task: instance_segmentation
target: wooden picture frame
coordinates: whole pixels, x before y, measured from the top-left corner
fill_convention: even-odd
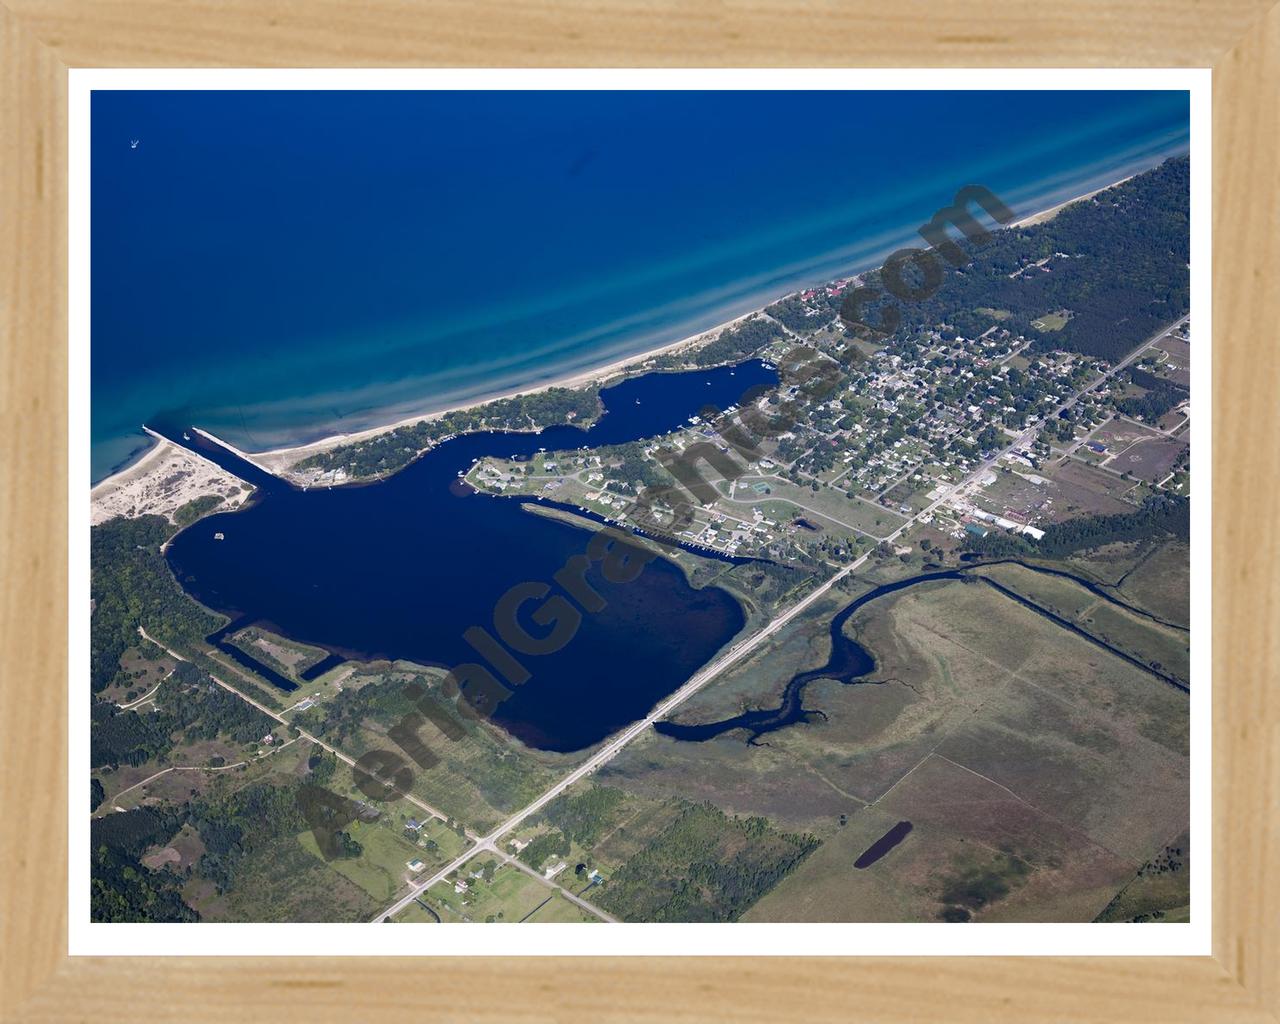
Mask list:
[[[1280,1021],[1280,894],[1275,843],[1280,822],[1280,701],[1273,689],[1280,668],[1273,625],[1280,597],[1273,481],[1280,472],[1280,363],[1273,351],[1280,295],[1267,276],[1279,264],[1280,10],[1271,0],[1010,6],[973,0],[945,6],[909,0],[890,11],[866,0],[840,5],[670,3],[629,8],[561,0],[542,5],[476,5],[455,0],[377,0],[291,4],[238,0],[198,6],[171,0],[5,0],[0,9],[2,371],[0,645],[7,699],[0,715],[0,937],[0,1003],[6,1020],[422,1019],[481,1020],[749,1019],[1015,1021]],[[278,66],[530,66],[1213,66],[1214,117],[1214,561],[1213,956],[1192,958],[560,959],[201,958],[74,958],[67,956],[67,507],[83,499],[87,481],[67,480],[67,71],[73,67]]]

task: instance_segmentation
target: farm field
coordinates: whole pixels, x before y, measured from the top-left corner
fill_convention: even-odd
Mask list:
[[[1147,663],[1171,672],[1184,682],[1189,681],[1189,647],[1187,634],[1136,614],[1096,596],[1072,581],[1043,574],[1015,564],[989,566],[981,570],[982,575],[989,577],[1037,604],[1076,623],[1092,635]]]
[[[870,682],[853,686],[817,681],[806,692],[804,705],[825,715],[768,734],[752,747],[738,733],[695,744],[651,734],[616,760],[600,782],[653,798],[681,793],[745,814],[775,815],[780,827],[809,829],[824,844],[743,915],[745,920],[1092,920],[1187,821],[1187,697],[984,585],[946,582],[923,585],[864,608],[849,626],[878,661]],[[901,843],[868,869],[854,869],[853,861],[898,821],[912,821],[913,829]],[[779,655],[786,640],[760,658],[778,665],[773,678],[788,678],[799,662]],[[708,720],[723,714],[723,707],[693,706],[681,719]],[[773,674],[756,666],[757,680]],[[689,704],[715,699],[709,692]]]
[[[1045,469],[1042,475],[1052,480],[1058,492],[1058,501],[1053,518],[1055,522],[1078,515],[1108,514],[1132,511],[1133,505],[1123,499],[1134,486],[1133,482],[1123,480],[1118,476],[1090,466],[1072,458],[1063,458]]]
[[[1119,587],[1125,596],[1164,617],[1184,625],[1190,624],[1190,581],[1189,546],[1181,542],[1169,542],[1137,565],[1123,580]]]
[[[1189,921],[1190,885],[1190,846],[1189,833],[1184,831],[1141,868],[1137,876],[1121,890],[1096,919],[1101,922],[1124,921]]]

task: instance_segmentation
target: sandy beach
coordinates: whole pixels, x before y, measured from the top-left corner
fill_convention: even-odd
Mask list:
[[[536,393],[553,388],[578,388],[605,381],[626,371],[640,367],[649,360],[695,346],[763,310],[761,306],[708,329],[675,342],[545,382],[486,395],[458,404],[417,414],[381,425],[354,432],[337,434],[309,443],[254,452],[246,452],[204,431],[199,431],[263,470],[284,477],[290,477],[290,468],[309,456],[393,431],[399,428],[436,419],[449,413],[477,407],[500,399]],[[1045,222],[1070,205],[1086,200],[1133,177],[1129,175],[1108,184],[1011,222],[1006,228],[1028,226]],[[100,490],[124,478],[134,479],[140,469],[145,477],[155,467],[151,457],[158,449],[151,449],[136,463],[101,482],[94,488],[95,504]],[[853,276],[873,268],[875,264],[849,273]],[[793,291],[768,302],[765,306],[798,292]]]
[[[133,518],[151,514],[162,515],[174,522],[174,512],[190,501],[209,495],[222,497],[224,508],[236,508],[250,495],[250,490],[237,478],[203,457],[148,430],[155,443],[137,462],[92,488],[90,494],[90,525],[95,525],[117,516]]]
[[[1010,228],[1030,226],[1048,221],[1065,208],[1076,203],[1090,199],[1104,191],[1122,184],[1137,175],[1129,175],[1094,190],[1072,198],[1063,202],[1014,221],[1006,226]]]

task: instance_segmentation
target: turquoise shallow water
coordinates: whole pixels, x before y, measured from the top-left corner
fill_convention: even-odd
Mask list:
[[[876,263],[971,181],[989,186],[1021,215],[1106,183],[1188,148],[1188,96],[1179,92],[771,93],[313,93],[97,92],[92,103],[92,469],[98,480],[145,448],[142,422],[175,413],[251,450],[300,442],[560,376],[685,337],[803,285]]]

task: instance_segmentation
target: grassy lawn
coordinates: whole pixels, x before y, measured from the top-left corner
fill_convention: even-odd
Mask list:
[[[456,892],[454,882],[446,879],[431,887],[425,895],[426,900],[439,914],[443,923],[518,922],[555,895],[554,890],[510,865],[499,865],[496,870],[492,882],[467,877],[468,890],[460,894]],[[467,874],[471,865],[462,870]]]
[[[1031,326],[1037,330],[1053,332],[1061,330],[1069,320],[1071,315],[1069,311],[1058,311],[1046,315],[1036,320],[1031,321]]]
[[[531,923],[601,923],[599,918],[582,910],[557,892],[552,899],[533,912],[525,921]]]
[[[427,910],[418,901],[412,902],[393,919],[397,923],[439,923],[433,911]]]

